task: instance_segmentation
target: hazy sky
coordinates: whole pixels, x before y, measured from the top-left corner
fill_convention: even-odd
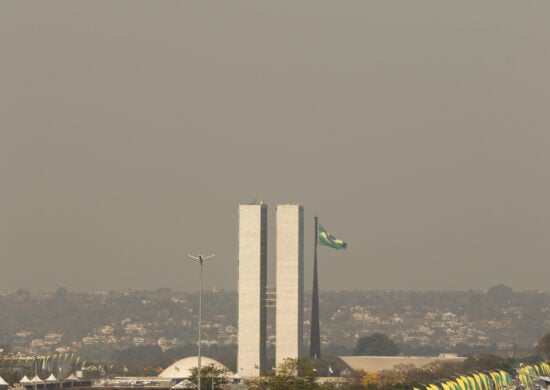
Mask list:
[[[92,290],[103,289],[198,289],[198,267],[185,254],[217,254],[205,269],[206,286],[236,290],[238,204],[260,199],[269,205],[270,249],[274,243],[274,212],[276,203],[304,204],[306,220],[306,290],[310,290],[314,214],[330,232],[350,243],[347,252],[320,248],[320,289],[484,289],[503,282],[515,289],[548,289],[550,277],[550,2],[546,1],[223,1],[0,1],[0,288]]]

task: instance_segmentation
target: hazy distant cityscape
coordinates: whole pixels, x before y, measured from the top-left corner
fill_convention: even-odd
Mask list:
[[[550,130],[550,22],[550,2],[486,1],[232,2],[135,0],[131,1],[0,1],[0,390],[61,390],[68,387],[113,390],[364,390],[550,390]]]
[[[494,286],[485,292],[475,291],[325,291],[320,294],[321,336],[324,351],[337,355],[350,355],[359,336],[376,332],[385,333],[400,346],[401,353],[407,355],[435,355],[445,352],[462,354],[493,353],[506,357],[528,355],[536,342],[550,325],[550,291],[529,291],[515,292],[504,286]],[[75,293],[59,288],[53,292],[5,291],[0,292],[0,342],[5,352],[29,354],[74,353],[85,359],[112,361],[117,352],[143,347],[153,347],[165,352],[186,348],[192,352],[196,341],[198,294],[162,289],[150,291]],[[211,291],[204,294],[203,333],[203,345],[220,354],[231,354],[237,343],[236,312],[237,292]],[[273,313],[268,312],[268,346],[274,346]],[[305,330],[309,329],[309,303],[310,295],[306,294]],[[226,361],[229,365],[234,366],[234,362]],[[150,363],[145,360],[139,364]]]

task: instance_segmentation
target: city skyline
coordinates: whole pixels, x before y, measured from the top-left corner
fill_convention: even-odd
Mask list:
[[[2,71],[0,75],[0,249],[2,289],[54,290],[60,286],[76,291],[172,288],[187,291],[198,290],[196,268],[185,258],[188,253],[216,253],[216,262],[205,266],[205,289],[237,290],[238,205],[261,200],[268,204],[296,203],[304,206],[304,288],[311,290],[314,245],[313,216],[333,234],[349,243],[347,251],[319,250],[319,289],[482,290],[501,283],[518,290],[547,289],[550,266],[550,184],[548,177],[550,138],[548,112],[550,55],[547,46],[549,4],[504,1],[441,3],[221,3],[214,6],[202,2],[166,3],[139,1],[116,3],[0,3],[0,38]],[[268,247],[268,275],[274,275],[275,246]],[[268,221],[274,221],[274,210],[269,210]]]

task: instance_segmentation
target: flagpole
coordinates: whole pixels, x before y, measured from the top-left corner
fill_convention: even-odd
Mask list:
[[[312,299],[311,320],[310,343],[310,358],[320,358],[321,354],[320,345],[320,331],[319,308],[318,283],[318,265],[317,259],[318,237],[318,217],[314,216],[314,235],[315,239],[314,246],[314,265],[313,278]]]

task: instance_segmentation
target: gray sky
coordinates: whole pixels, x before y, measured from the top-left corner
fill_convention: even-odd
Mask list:
[[[548,289],[550,240],[550,113],[550,3],[546,1],[475,1],[262,2],[152,1],[1,1],[0,11],[0,288],[54,289],[63,285],[71,290],[171,288],[197,290],[198,265],[185,258],[187,253],[216,253],[215,261],[206,265],[206,286],[236,289],[238,204],[258,199],[270,204],[270,247],[274,240],[274,211],[276,203],[302,203],[306,211],[306,289],[311,289],[312,218],[316,213],[328,231],[350,243],[347,252],[320,248],[320,281],[322,289],[484,289],[501,282],[517,289]]]

